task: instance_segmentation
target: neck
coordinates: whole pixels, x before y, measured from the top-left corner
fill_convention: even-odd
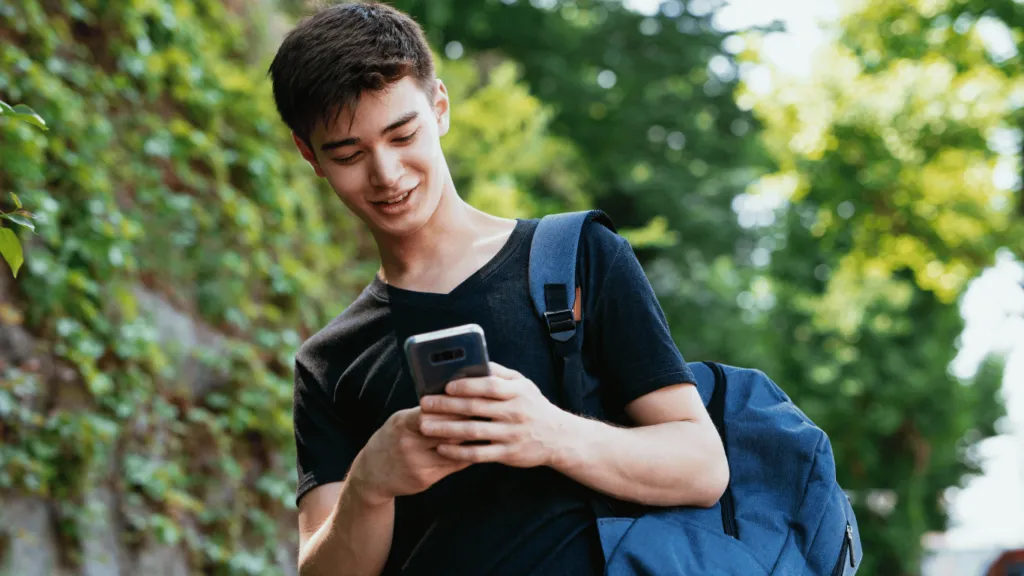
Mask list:
[[[399,237],[379,235],[375,238],[379,250],[382,265],[380,275],[385,282],[395,285],[418,283],[415,279],[434,275],[431,271],[443,270],[464,255],[478,240],[484,228],[493,225],[492,221],[497,219],[478,210],[467,203],[457,194],[452,181],[448,179],[436,209],[430,219],[415,234]]]

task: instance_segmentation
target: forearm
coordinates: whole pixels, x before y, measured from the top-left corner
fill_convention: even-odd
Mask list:
[[[552,467],[581,483],[618,499],[656,506],[690,505],[711,507],[719,499],[728,481],[728,467],[720,440],[713,425],[689,421],[677,421],[633,428],[622,428],[566,413],[564,440],[556,448],[552,460]]]
[[[346,482],[340,493],[337,506],[330,517],[300,550],[299,571],[301,576],[376,576],[382,572],[391,547],[394,522],[394,500],[369,497],[358,483]]]

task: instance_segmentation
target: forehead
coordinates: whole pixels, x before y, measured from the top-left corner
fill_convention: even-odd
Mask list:
[[[347,105],[325,125],[321,122],[316,125],[313,135],[313,140],[351,137],[368,138],[378,136],[383,129],[405,114],[414,111],[423,113],[429,110],[430,104],[426,94],[412,78],[406,77],[379,91],[362,93],[354,108]]]

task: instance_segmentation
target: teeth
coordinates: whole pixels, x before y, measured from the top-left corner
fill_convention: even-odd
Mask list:
[[[387,204],[394,204],[400,202],[406,198],[409,194],[409,191],[401,196],[393,200],[383,201],[380,203]]]

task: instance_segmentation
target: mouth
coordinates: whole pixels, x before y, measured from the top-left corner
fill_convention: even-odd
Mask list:
[[[399,195],[379,201],[374,201],[370,204],[384,208],[393,208],[405,203],[412,194],[414,192],[418,189],[418,184],[417,186]]]

